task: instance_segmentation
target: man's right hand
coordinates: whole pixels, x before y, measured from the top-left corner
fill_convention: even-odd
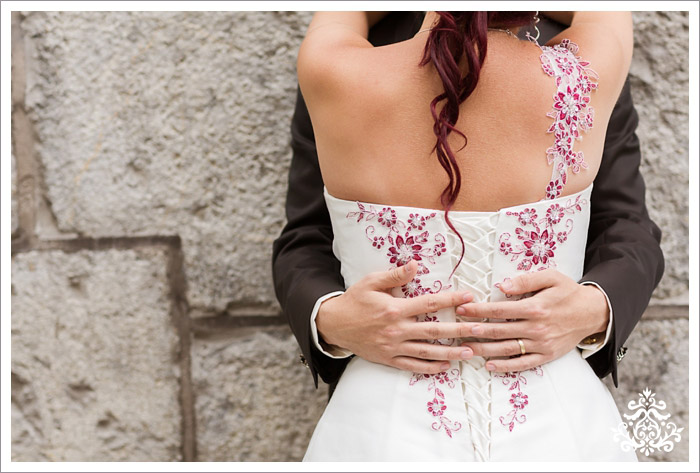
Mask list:
[[[473,300],[473,296],[467,292],[443,292],[406,299],[392,296],[391,289],[402,286],[411,281],[417,272],[418,266],[414,260],[407,264],[388,271],[369,274],[347,289],[342,295],[328,299],[321,304],[316,319],[316,325],[320,336],[326,343],[347,349],[366,360],[417,373],[436,374],[450,367],[448,360],[470,359],[473,354],[469,348],[445,346],[411,338],[413,324],[418,324],[418,315],[435,312],[443,308],[455,307]]]

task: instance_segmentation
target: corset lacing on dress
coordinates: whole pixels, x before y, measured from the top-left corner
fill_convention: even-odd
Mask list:
[[[496,226],[500,213],[494,212],[481,215],[469,215],[452,217],[451,221],[464,240],[465,248],[464,258],[454,272],[451,283],[456,291],[470,291],[474,297],[474,302],[489,302],[491,292],[493,259],[496,246]],[[490,454],[491,424],[491,391],[492,373],[485,368],[486,358],[474,355],[471,359],[460,361],[460,379],[475,456],[480,461],[488,461]],[[446,235],[451,248],[461,249],[461,243],[456,235],[451,231]],[[461,251],[451,251],[452,268],[458,263]]]

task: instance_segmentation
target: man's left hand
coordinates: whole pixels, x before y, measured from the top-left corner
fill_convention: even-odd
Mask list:
[[[468,341],[462,344],[471,348],[475,356],[496,357],[506,357],[502,359],[490,359],[486,365],[487,369],[498,372],[523,371],[556,359],[571,351],[586,337],[606,330],[610,316],[606,298],[602,291],[592,285],[582,285],[556,270],[548,269],[521,275],[512,279],[507,278],[497,286],[506,295],[513,296],[536,292],[533,296],[515,301],[509,301],[465,304],[457,307],[457,314],[466,317],[500,319],[500,322],[478,322],[469,324],[481,328],[473,332],[477,337],[494,340],[489,342]],[[522,340],[527,354],[511,358],[508,357],[522,354],[518,338]],[[512,331],[517,326],[517,334]]]

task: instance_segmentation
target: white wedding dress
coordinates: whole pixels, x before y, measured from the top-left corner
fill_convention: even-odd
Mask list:
[[[622,420],[610,392],[576,348],[561,358],[524,372],[494,373],[485,369],[485,358],[477,356],[465,361],[452,361],[449,369],[435,376],[412,373],[354,357],[348,364],[312,436],[304,461],[637,461],[634,451],[623,451],[613,435]],[[568,168],[575,172],[585,165],[582,154],[573,152],[573,144],[592,124],[592,109],[587,105],[590,92],[596,88],[595,73],[577,55],[577,46],[565,40],[555,47],[543,46],[541,59],[544,72],[553,77],[557,86],[552,110],[554,145],[546,152],[554,170],[544,200],[487,212],[452,211],[448,216],[466,245],[463,259],[452,273],[463,249],[458,237],[447,225],[442,210],[356,202],[338,199],[324,192],[334,231],[333,251],[340,262],[346,286],[352,285],[370,272],[386,270],[414,259],[419,262],[419,273],[410,283],[394,291],[395,297],[409,297],[442,291],[471,291],[476,302],[507,300],[495,284],[522,273],[552,267],[576,281],[582,276],[589,218],[592,184],[577,194],[562,196]],[[422,316],[423,321],[455,322],[459,320],[453,308]],[[458,345],[462,340],[438,340],[439,344]]]

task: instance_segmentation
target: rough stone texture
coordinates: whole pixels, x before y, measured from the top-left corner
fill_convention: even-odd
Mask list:
[[[17,199],[17,176],[14,152],[11,155],[11,231],[13,235],[16,231],[18,226]]]
[[[298,461],[302,459],[315,425],[322,413],[327,399],[327,388],[316,390],[308,370],[299,361],[297,343],[287,328],[251,329],[236,336],[213,340],[195,339],[193,347],[193,382],[196,396],[197,436],[198,460],[203,461]]]
[[[180,409],[178,399],[177,339],[170,317],[163,251],[152,249],[140,250],[66,253],[58,252],[32,252],[15,255],[12,265],[12,409],[12,461],[171,461],[180,459]]]
[[[189,285],[188,301],[194,306],[224,309],[231,300],[244,305],[276,307],[270,281],[271,243],[281,230],[289,159],[289,127],[296,91],[295,56],[311,14],[288,12],[33,12],[21,23],[27,35],[27,107],[36,122],[49,197],[61,231],[94,236],[112,235],[179,234],[183,239]]]
[[[635,12],[633,16],[635,29],[635,48],[630,74],[633,97],[640,119],[637,133],[641,143],[643,160],[642,169],[647,185],[647,203],[651,217],[663,231],[662,244],[666,262],[665,274],[653,297],[657,300],[674,298],[687,301],[688,287],[688,245],[689,223],[688,217],[689,129],[688,115],[689,83],[688,47],[689,43],[688,12]]]
[[[620,362],[618,375],[619,389],[615,389],[609,376],[606,381],[616,401],[621,414],[631,414],[635,411],[628,409],[628,402],[639,400],[639,396],[646,387],[656,393],[655,400],[666,402],[666,409],[660,413],[672,415],[668,420],[675,423],[677,427],[685,429],[681,432],[681,440],[671,452],[657,451],[647,457],[638,451],[637,455],[640,461],[689,461],[689,404],[688,391],[689,361],[689,324],[687,319],[655,320],[647,320],[643,319],[625,344],[629,350],[624,359]]]

